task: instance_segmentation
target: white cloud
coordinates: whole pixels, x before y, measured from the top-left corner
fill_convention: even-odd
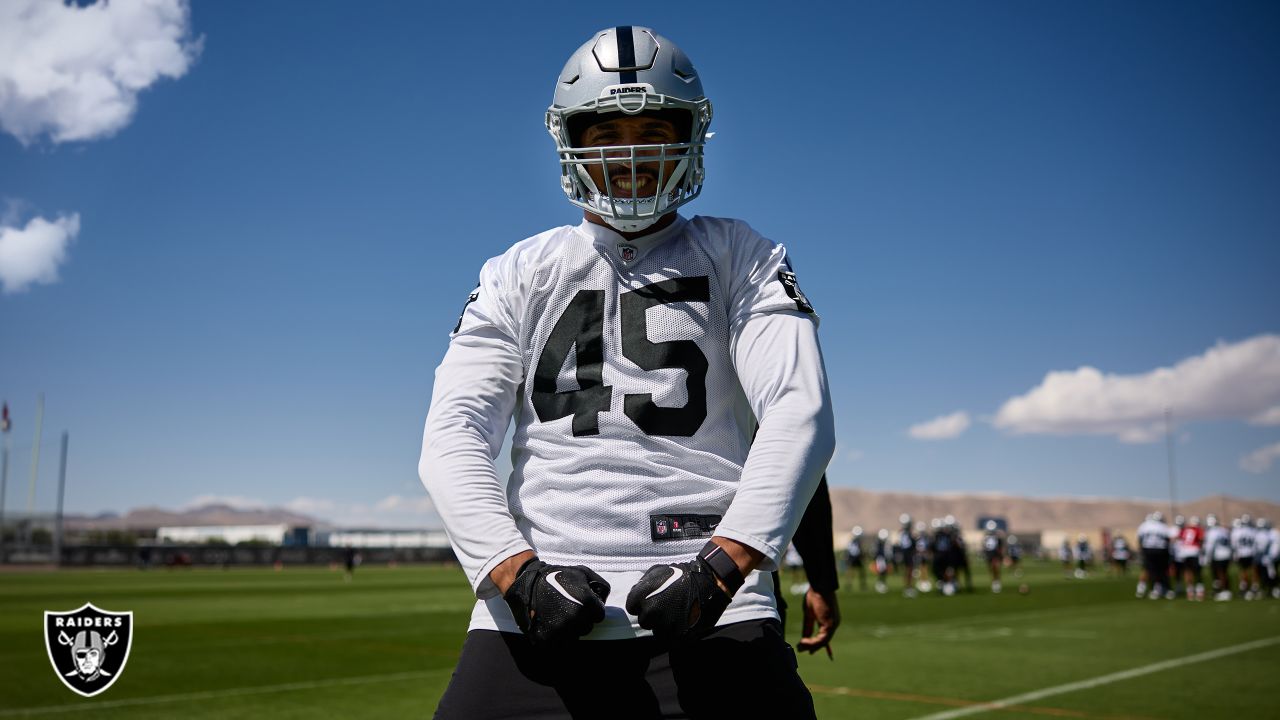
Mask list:
[[[908,430],[908,434],[913,438],[920,440],[934,440],[951,439],[959,436],[971,425],[971,419],[966,411],[958,411],[948,415],[944,415],[912,426]]]
[[[50,284],[58,281],[58,267],[65,261],[69,244],[79,234],[80,220],[78,213],[70,216],[59,216],[52,221],[39,217],[32,218],[24,227],[0,225],[0,285],[5,293],[18,293],[37,283]]]
[[[1072,371],[1050,371],[1038,386],[1003,403],[992,424],[1015,434],[1108,434],[1126,442],[1150,442],[1163,436],[1165,409],[1170,408],[1175,422],[1216,419],[1250,419],[1259,424],[1268,424],[1278,413],[1273,411],[1280,402],[1280,335],[1264,334],[1235,343],[1220,342],[1203,353],[1180,361],[1174,365],[1132,375],[1108,374],[1087,365]]]
[[[1241,458],[1239,464],[1242,469],[1248,472],[1258,474],[1268,471],[1276,460],[1280,458],[1280,441],[1271,445],[1260,448]]]
[[[259,499],[242,496],[231,496],[208,494],[204,494],[195,497],[182,506],[183,510],[188,510],[210,505],[225,505],[238,510],[259,510],[266,509],[267,504]]]
[[[337,506],[333,501],[326,499],[300,496],[285,503],[283,507],[292,512],[308,515],[315,515],[329,513],[335,510]]]
[[[185,74],[200,52],[201,40],[190,37],[190,9],[187,0],[112,0],[84,7],[51,0],[6,0],[0,3],[0,127],[26,145],[45,133],[55,142],[88,140],[113,134],[128,124],[136,110],[138,93],[163,78],[178,78]]]
[[[1260,412],[1249,419],[1250,423],[1256,425],[1271,426],[1280,425],[1280,405],[1277,405]]]

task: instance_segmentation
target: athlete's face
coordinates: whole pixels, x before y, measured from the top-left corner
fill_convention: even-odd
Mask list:
[[[594,148],[619,146],[672,144],[684,141],[676,127],[670,122],[661,118],[642,114],[633,116],[625,115],[611,116],[607,120],[587,127],[582,133],[581,146]],[[670,160],[665,163],[651,162],[637,162],[634,183],[629,160],[630,150],[621,150],[606,153],[606,158],[621,158],[629,161],[609,164],[607,170],[599,164],[586,166],[591,177],[601,192],[611,192],[615,198],[652,197],[658,192],[659,173],[664,184],[670,179],[679,159]],[[658,149],[637,151],[638,156],[657,157]]]

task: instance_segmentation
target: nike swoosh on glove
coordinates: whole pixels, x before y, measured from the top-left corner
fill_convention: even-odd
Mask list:
[[[518,625],[532,643],[537,644],[574,640],[588,633],[595,624],[603,620],[605,615],[604,603],[610,591],[610,584],[587,566],[565,566],[549,565],[535,558],[525,563],[504,595]]]
[[[692,561],[677,564],[652,566],[629,592],[626,602],[627,611],[636,616],[641,627],[650,630],[660,639],[673,640],[700,635],[712,629],[730,603],[732,598],[719,587],[711,568],[704,560],[698,558]]]

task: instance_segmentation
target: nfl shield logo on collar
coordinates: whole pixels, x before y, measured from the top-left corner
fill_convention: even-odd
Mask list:
[[[618,245],[619,255],[624,262],[632,262],[637,256],[637,250],[635,246],[623,244]]]
[[[71,690],[85,697],[92,697],[103,692],[113,684],[122,674],[130,652],[133,624],[133,613],[105,611],[87,603],[76,610],[59,612],[49,611],[44,612],[45,645],[56,676]]]

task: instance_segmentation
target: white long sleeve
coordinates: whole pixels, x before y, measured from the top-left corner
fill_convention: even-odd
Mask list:
[[[835,441],[833,413],[815,323],[809,315],[794,310],[751,315],[740,328],[732,353],[737,375],[759,424],[737,491],[716,533],[755,548],[766,555],[760,569],[773,571],[794,532],[833,454]]]
[[[509,510],[503,481],[497,475],[494,461],[501,448],[523,375],[520,355],[513,341],[494,327],[485,327],[454,337],[436,375],[431,404],[426,421],[419,474],[445,524],[455,552],[478,597],[485,598],[498,594],[488,576],[491,570],[503,560],[531,547],[520,533]]]

